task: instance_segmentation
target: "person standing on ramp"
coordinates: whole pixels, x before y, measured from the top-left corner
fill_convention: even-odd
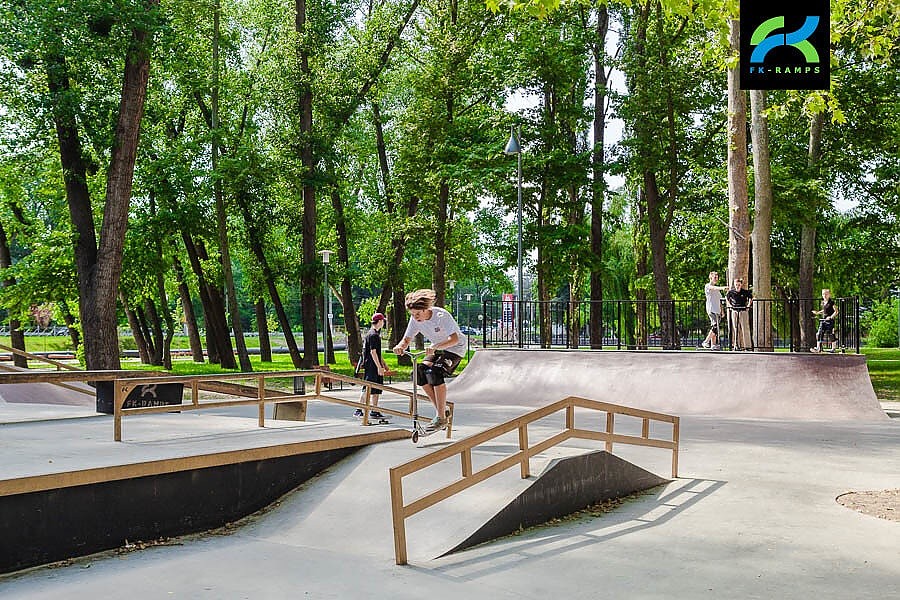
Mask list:
[[[381,385],[384,383],[384,376],[387,369],[381,355],[381,342],[380,331],[385,325],[385,315],[377,311],[372,318],[372,327],[364,339],[362,361],[365,380]],[[383,390],[376,388],[371,388],[370,397],[373,409],[376,409]],[[371,410],[369,417],[373,419],[386,420],[385,416],[377,410]],[[363,386],[360,397],[360,403],[364,402],[367,387]],[[363,414],[362,409],[356,409],[354,416],[362,418]]]
[[[403,338],[392,350],[399,355],[405,352],[415,335],[420,333],[431,343],[426,349],[426,358],[418,365],[417,380],[435,407],[436,415],[428,426],[429,430],[443,429],[447,426],[446,393],[445,377],[450,376],[459,364],[467,346],[467,339],[450,313],[442,308],[434,306],[436,291],[429,289],[421,289],[406,294],[405,305],[411,317]]]
[[[752,343],[749,320],[749,309],[752,304],[752,293],[743,287],[744,278],[736,278],[733,282],[733,288],[725,295],[731,314],[731,320],[733,332],[733,349],[739,351],[752,351]]]
[[[709,273],[709,282],[705,285],[704,290],[706,302],[706,311],[708,315],[710,323],[709,331],[701,346],[702,348],[718,350],[720,349],[718,333],[719,333],[719,325],[721,318],[721,301],[722,297],[720,292],[729,290],[727,286],[717,286],[719,276],[718,272],[714,271]]]

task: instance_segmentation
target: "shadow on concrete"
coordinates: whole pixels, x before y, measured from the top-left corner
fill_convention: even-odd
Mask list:
[[[470,549],[442,559],[434,566],[411,565],[411,568],[454,581],[471,581],[506,570],[517,569],[530,562],[537,561],[601,543],[666,523],[680,513],[714,493],[725,485],[725,481],[699,479],[679,479],[661,489],[654,500],[648,494],[598,518],[590,517],[567,523],[543,526]],[[489,549],[492,544],[496,545],[496,549]]]

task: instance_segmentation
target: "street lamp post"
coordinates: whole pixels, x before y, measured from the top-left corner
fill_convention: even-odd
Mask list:
[[[330,255],[334,252],[329,250],[318,251],[322,256],[324,267],[324,292],[323,305],[324,309],[323,332],[323,351],[324,363],[328,365],[328,342],[331,332],[331,322],[332,318],[331,309],[331,300],[330,289],[328,285],[328,266],[330,262]]]
[[[522,149],[520,144],[519,133],[516,128],[511,126],[511,130],[510,137],[504,150],[505,155],[517,155],[517,223],[518,227],[517,244],[517,297],[519,310],[517,311],[518,331],[517,329],[520,347],[522,343],[521,324],[523,285],[523,228],[522,215],[523,211],[522,190]]]

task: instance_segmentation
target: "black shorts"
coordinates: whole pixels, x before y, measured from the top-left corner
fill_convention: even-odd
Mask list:
[[[817,334],[817,341],[822,342],[833,342],[837,340],[834,334],[834,322],[831,320],[821,320]]]
[[[382,385],[384,384],[384,377],[378,373],[377,367],[371,363],[366,363],[363,380]],[[382,390],[377,388],[371,388],[371,395],[382,394]]]
[[[434,386],[445,384],[445,377],[450,377],[463,358],[451,352],[437,350],[433,357],[429,357],[429,361],[432,365],[427,365],[423,362],[418,365],[417,374],[417,380],[419,384],[428,384]]]

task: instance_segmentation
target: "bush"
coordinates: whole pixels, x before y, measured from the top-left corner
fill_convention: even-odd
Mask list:
[[[866,345],[874,347],[896,347],[898,343],[898,305],[900,299],[892,299],[876,303],[863,319],[862,328],[868,332]]]

